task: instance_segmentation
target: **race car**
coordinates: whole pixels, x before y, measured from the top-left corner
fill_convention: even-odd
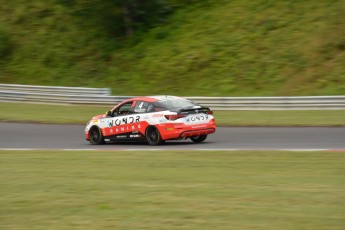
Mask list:
[[[216,130],[216,125],[213,113],[210,108],[202,106],[190,100],[174,96],[149,96],[147,97],[137,97],[123,101],[105,114],[99,115],[92,118],[87,124],[85,130],[85,134],[86,140],[95,145],[125,141],[144,141],[151,145],[159,145],[168,140],[190,139],[196,143],[202,142],[206,139],[208,134],[213,134]]]

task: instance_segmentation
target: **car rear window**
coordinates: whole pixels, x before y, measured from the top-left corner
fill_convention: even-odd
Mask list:
[[[162,107],[169,110],[173,111],[177,111],[183,109],[188,109],[199,108],[200,106],[200,105],[192,101],[186,99],[180,98],[165,98],[167,99],[162,99],[154,103],[156,107]]]

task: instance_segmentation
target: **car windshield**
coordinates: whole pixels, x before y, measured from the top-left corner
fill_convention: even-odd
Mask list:
[[[154,102],[157,107],[162,107],[169,110],[173,111],[177,111],[183,109],[187,109],[200,108],[201,106],[194,102],[186,99],[176,97],[172,98],[170,97],[166,97],[168,98],[161,98],[158,102]]]

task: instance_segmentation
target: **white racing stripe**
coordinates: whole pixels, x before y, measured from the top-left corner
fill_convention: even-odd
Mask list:
[[[165,151],[168,149],[117,149],[115,150],[126,151]]]
[[[98,149],[58,149],[56,150],[69,151],[95,151]]]

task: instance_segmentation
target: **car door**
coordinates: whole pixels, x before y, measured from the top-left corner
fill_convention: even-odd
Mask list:
[[[104,137],[117,135],[119,140],[120,138],[126,139],[128,135],[127,134],[133,133],[137,133],[141,128],[140,124],[143,119],[135,110],[136,101],[129,101],[122,104],[115,108],[112,112],[112,116],[105,119],[105,122],[103,132]]]

